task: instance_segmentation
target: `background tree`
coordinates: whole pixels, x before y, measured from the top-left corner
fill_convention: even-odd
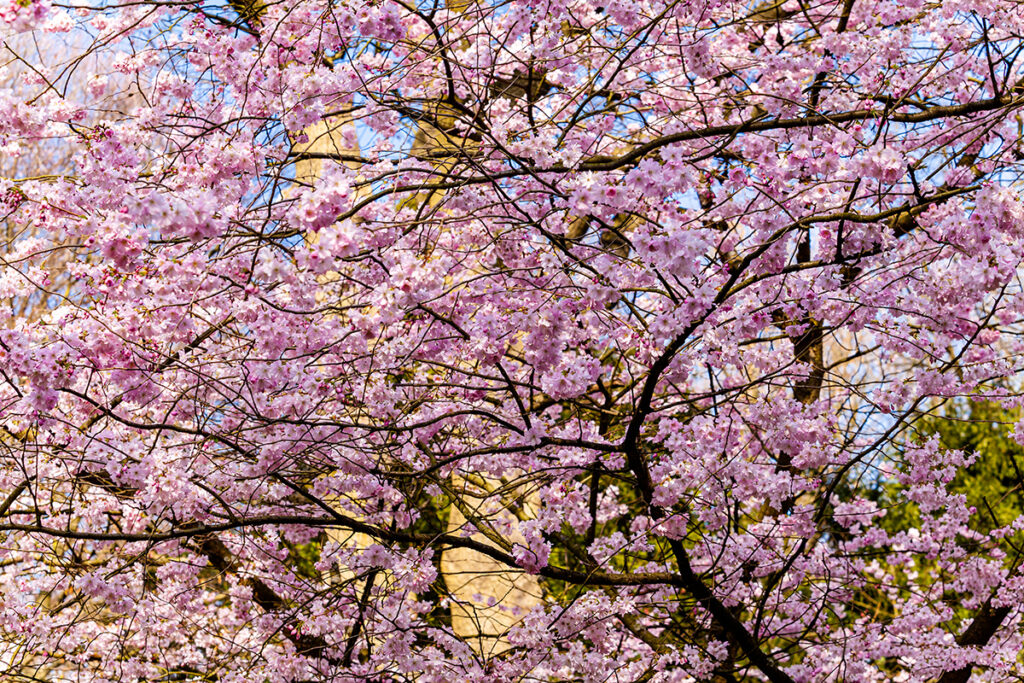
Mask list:
[[[109,3],[95,7],[19,1],[0,7],[8,35],[64,35],[89,47],[54,66],[23,50],[7,71],[31,67],[33,91],[4,90],[0,138],[24,153],[45,141],[75,163],[67,173],[5,179],[7,221],[35,231],[2,266],[0,296],[43,302],[39,315],[7,315],[0,336],[1,660],[9,675],[57,680],[463,680],[966,681],[1019,677],[1021,572],[1006,550],[1024,522],[1013,508],[993,521],[961,488],[978,462],[969,442],[941,444],[943,413],[912,430],[934,404],[972,400],[1014,411],[1021,349],[1021,64],[1022,10],[1007,3],[848,1],[833,3],[430,3],[290,1],[270,3]],[[441,570],[452,551],[487,557],[504,577],[528,574],[537,602],[460,598]],[[117,79],[134,84],[138,102],[115,117],[101,117]],[[59,248],[67,287],[55,291],[36,275]],[[74,81],[86,55],[97,58],[81,101],[54,84]],[[503,615],[497,629],[458,625],[484,608]],[[905,516],[883,515],[888,500],[900,500]]]

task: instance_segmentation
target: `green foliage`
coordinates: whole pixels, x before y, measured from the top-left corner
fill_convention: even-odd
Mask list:
[[[925,421],[924,432],[926,436],[937,435],[944,448],[978,456],[972,465],[958,473],[948,489],[966,496],[968,505],[977,509],[978,513],[972,516],[971,526],[974,530],[985,533],[1008,524],[1024,512],[1024,448],[1011,438],[1012,425],[1020,418],[1020,410],[1009,411],[992,402],[972,402],[966,411],[950,410],[946,416]]]
[[[1024,512],[1024,448],[1011,437],[1012,426],[1020,417],[1020,410],[1007,410],[992,402],[973,402],[966,405],[949,404],[942,413],[931,416],[917,423],[913,441],[922,442],[937,435],[942,449],[949,451],[958,450],[976,458],[970,466],[959,471],[947,487],[948,492],[965,495],[967,505],[977,510],[968,523],[974,531],[985,533],[1007,525]],[[902,487],[894,480],[877,481],[877,501],[888,513],[877,522],[891,534],[920,526],[920,513],[916,505],[905,500],[901,495]]]
[[[977,509],[968,522],[973,531],[985,534],[1009,524],[1024,512],[1024,448],[1011,437],[1011,429],[1020,416],[1020,410],[1008,410],[993,402],[972,402],[967,404],[949,403],[942,412],[919,421],[911,441],[919,443],[938,436],[941,449],[961,451],[976,458],[970,466],[960,469],[946,487],[949,492],[965,496],[967,506]],[[891,477],[875,479],[870,487],[880,507],[887,513],[874,522],[891,535],[922,527],[922,514],[918,506],[904,497],[902,485]],[[891,600],[882,584],[860,588],[849,602],[857,612],[871,614],[882,620],[894,617]],[[1007,563],[1016,562],[1020,556],[1017,549],[1024,547],[1024,533],[1019,532],[998,541],[981,541],[963,538],[958,544],[969,554],[986,554],[996,548],[1003,552]],[[887,567],[896,576],[895,585],[906,585],[906,571],[912,571],[919,576],[930,576],[933,582],[947,581],[953,578],[942,573],[935,558],[918,556],[912,566]],[[950,627],[952,632],[959,632],[964,622],[973,616],[973,611],[957,607],[959,597],[951,592],[947,597],[954,612]],[[836,538],[841,538],[844,532],[837,528]]]
[[[302,544],[294,544],[282,539],[289,552],[288,558],[297,575],[310,580],[320,580],[320,573],[316,568],[316,564],[319,560],[323,545],[326,538],[326,534],[321,533],[312,541]]]

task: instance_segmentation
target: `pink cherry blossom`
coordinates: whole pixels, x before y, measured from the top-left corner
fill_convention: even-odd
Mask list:
[[[0,207],[5,233],[0,286],[0,678],[64,681],[773,681],[999,681],[1023,675],[1022,566],[1015,546],[1024,518],[980,509],[956,487],[985,454],[948,448],[922,424],[955,419],[978,400],[1006,408],[1005,435],[1019,443],[1024,315],[1020,118],[1024,11],[1007,2],[859,0],[829,3],[514,1],[501,3],[289,0],[275,3],[66,5],[20,0],[0,6],[8,57],[0,67]]]

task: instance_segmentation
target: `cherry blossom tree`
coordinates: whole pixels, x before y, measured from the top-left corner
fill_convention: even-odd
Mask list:
[[[773,681],[1009,681],[1021,678],[1024,511],[978,509],[962,491],[978,453],[940,444],[938,422],[956,419],[973,402],[1019,420],[1024,321],[1024,216],[1018,174],[1024,154],[1024,7],[990,0],[690,1],[297,0],[213,2],[0,0],[0,27],[9,57],[0,69],[0,147],[10,155],[57,149],[62,168],[0,178],[6,225],[27,227],[2,253],[0,299],[35,302],[35,314],[4,306],[0,328],[0,671],[14,681]],[[30,47],[46,35],[76,47],[56,62]],[[1007,433],[1024,445],[1024,422]]]

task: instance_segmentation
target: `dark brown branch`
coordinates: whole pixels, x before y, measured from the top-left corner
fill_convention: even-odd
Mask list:
[[[188,527],[182,526],[167,532],[133,533],[121,532],[87,532],[25,524],[0,524],[0,532],[11,531],[42,534],[49,537],[106,542],[133,542],[156,543],[173,540],[200,537],[248,527],[297,525],[324,528],[343,528],[363,533],[380,540],[424,546],[430,545],[468,548],[489,556],[512,568],[519,568],[518,564],[512,556],[494,547],[472,539],[446,534],[419,534],[398,530],[386,530],[339,515],[345,522],[329,517],[276,515],[265,515],[223,524]],[[598,586],[683,585],[682,577],[666,572],[622,573],[582,572],[549,566],[538,571],[543,576],[579,585]]]
[[[996,608],[992,607],[992,601],[990,597],[982,606],[968,627],[957,639],[957,644],[962,647],[983,646],[987,644],[1009,614],[1012,608],[1006,606]],[[947,671],[938,679],[937,683],[967,683],[971,676],[973,667],[969,665],[953,671]]]

